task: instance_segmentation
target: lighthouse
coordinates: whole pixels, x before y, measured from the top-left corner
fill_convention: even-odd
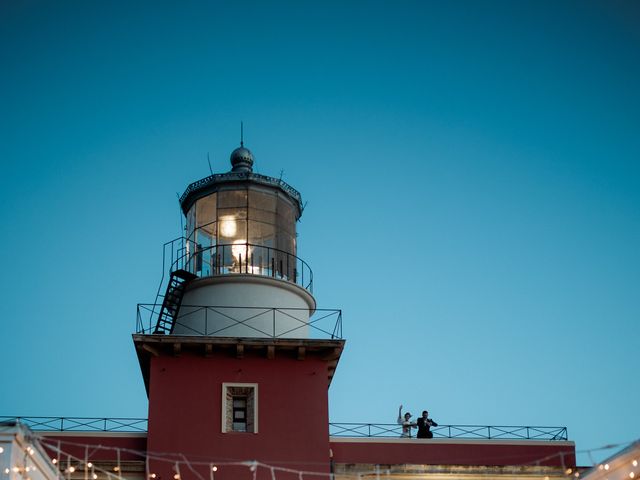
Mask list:
[[[455,425],[440,425],[434,428],[434,438],[408,438],[397,423],[328,423],[328,390],[343,349],[340,311],[319,308],[313,294],[314,277],[309,263],[299,257],[296,229],[302,210],[301,194],[282,180],[254,173],[254,155],[242,145],[231,153],[231,170],[204,178],[189,185],[179,201],[187,223],[183,236],[163,244],[163,274],[155,303],[138,305],[138,323],[133,338],[149,402],[147,419],[64,417],[0,417],[0,470],[11,480],[49,480],[224,480],[237,479],[270,480],[350,479],[368,477],[484,480],[490,478],[541,480],[564,480],[577,477],[575,444],[567,439],[567,427]],[[386,380],[374,373],[374,389],[385,385]],[[26,428],[27,424],[40,431],[36,437]]]
[[[313,295],[313,272],[308,263],[297,255],[296,224],[304,210],[300,193],[281,179],[254,173],[254,154],[242,144],[230,154],[230,171],[211,175],[189,185],[179,200],[186,222],[185,235],[165,245],[166,268],[156,304],[149,306],[148,326],[141,324],[133,337],[149,400],[147,448],[149,452],[176,452],[191,458],[216,459],[226,467],[208,466],[216,469],[216,478],[234,478],[234,468],[232,460],[250,460],[297,469],[330,473],[328,389],[343,348],[340,310],[319,310]],[[166,462],[149,462],[147,474],[167,480],[180,477],[179,467],[170,470]],[[334,319],[332,328],[319,328],[315,318]],[[209,479],[210,472],[200,464],[193,467]]]

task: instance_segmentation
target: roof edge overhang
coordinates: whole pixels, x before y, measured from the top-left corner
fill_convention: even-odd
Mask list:
[[[278,190],[287,196],[298,209],[297,219],[301,216],[303,208],[301,194],[295,189],[281,179],[279,179],[251,172],[226,172],[228,173],[214,174],[192,183],[187,188],[182,195],[179,200],[183,212],[185,216],[195,201],[212,193],[217,192],[221,187],[236,184],[253,184],[265,186]]]
[[[300,360],[308,358],[319,358],[328,363],[328,387],[330,385],[346,342],[341,339],[324,340],[320,339],[263,338],[243,337],[222,337],[202,336],[133,334],[132,336],[148,396],[149,392],[149,382],[151,358],[162,356],[179,356],[183,354],[199,355],[205,357],[213,357],[217,355],[234,356],[239,359],[249,355],[264,356],[266,360],[273,359],[277,354],[291,356]]]

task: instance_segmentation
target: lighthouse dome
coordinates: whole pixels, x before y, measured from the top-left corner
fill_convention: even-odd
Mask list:
[[[237,148],[231,153],[230,158],[231,163],[233,172],[251,172],[253,167],[254,159],[253,155],[250,150],[242,146]]]

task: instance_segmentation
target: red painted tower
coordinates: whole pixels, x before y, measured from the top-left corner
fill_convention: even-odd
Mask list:
[[[133,336],[149,399],[147,452],[176,454],[177,468],[168,467],[166,462],[149,462],[147,474],[166,480],[180,477],[180,454],[192,459],[202,458],[223,464],[248,459],[293,469],[330,473],[330,457],[327,389],[345,343],[339,337],[340,311],[318,310],[312,293],[313,275],[307,263],[297,257],[296,223],[302,213],[301,195],[282,180],[253,173],[253,154],[242,145],[231,153],[232,171],[213,175],[189,185],[179,202],[186,217],[186,236],[164,245],[169,261],[157,304],[150,307],[149,326]],[[209,465],[195,465],[198,474],[208,479],[214,466],[216,479],[235,478],[243,467]],[[332,328],[319,328],[316,318],[332,319]],[[256,471],[258,478],[270,478],[269,472]]]

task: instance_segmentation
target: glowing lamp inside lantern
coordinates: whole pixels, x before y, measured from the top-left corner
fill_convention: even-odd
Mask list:
[[[235,217],[232,215],[225,215],[220,217],[220,234],[225,237],[234,237],[237,232],[237,225]]]

